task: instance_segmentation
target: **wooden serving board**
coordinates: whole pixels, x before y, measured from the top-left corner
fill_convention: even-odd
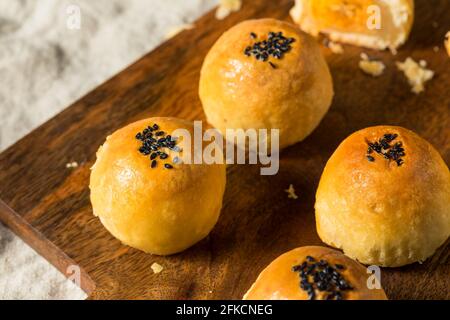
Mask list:
[[[285,0],[273,1],[244,1],[243,8],[222,21],[216,20],[212,12],[197,21],[195,29],[184,32],[162,45],[25,137],[0,155],[0,219],[65,274],[69,265],[79,265],[82,271],[81,285],[91,299],[113,298],[150,299],[240,299],[266,265],[279,255],[293,248],[306,245],[323,245],[315,232],[314,205],[315,191],[325,163],[340,142],[352,132],[365,127],[381,124],[400,125],[413,130],[436,146],[448,165],[450,161],[450,60],[443,47],[444,34],[450,29],[450,0],[416,0],[416,23],[409,40],[396,57],[388,52],[377,52],[345,45],[344,55],[333,55],[325,46],[323,50],[332,71],[336,93],[332,107],[318,128],[305,141],[282,151],[279,174],[275,176],[260,176],[258,166],[233,165],[227,169],[227,186],[220,220],[207,238],[183,253],[168,257],[153,256],[125,246],[111,236],[92,213],[88,187],[90,168],[95,159],[95,152],[107,136],[120,127],[140,119],[156,116],[173,116],[194,120],[205,120],[197,93],[200,67],[207,51],[225,30],[244,19],[270,17],[291,21],[288,12],[294,1]],[[390,299],[450,299],[449,247],[448,243],[424,264],[414,264],[406,267],[382,270],[382,283]],[[427,84],[426,91],[419,95],[413,94],[403,74],[396,70],[395,61],[403,61],[409,55],[416,60],[425,59],[437,76]],[[373,78],[362,73],[357,66],[361,51],[384,61],[388,68],[380,78]],[[297,200],[288,199],[285,190],[293,183],[299,196]],[[156,261],[164,267],[163,273],[154,274],[150,267]],[[67,169],[66,162],[79,161],[79,168]],[[434,53],[434,46],[439,46],[439,51]]]

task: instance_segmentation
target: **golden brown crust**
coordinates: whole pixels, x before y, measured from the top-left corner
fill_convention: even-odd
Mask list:
[[[203,238],[210,232],[219,217],[225,185],[225,165],[197,165],[183,164],[175,165],[173,170],[164,169],[162,161],[153,170],[150,166],[151,160],[137,151],[142,143],[135,138],[136,134],[155,122],[167,133],[183,128],[193,133],[193,123],[173,118],[150,118],[133,123],[113,133],[97,153],[97,160],[92,169],[90,183],[91,197],[94,213],[111,233],[123,243],[147,252],[162,255],[177,253],[189,247]],[[190,148],[181,141],[179,146],[186,152]],[[178,155],[172,151],[167,151],[170,159]]]
[[[444,44],[448,54],[450,57],[450,31],[446,33]]]
[[[395,49],[406,42],[412,27],[414,16],[414,0],[395,0],[391,1],[371,0],[296,0],[296,4],[291,11],[291,15],[293,19],[304,31],[316,36],[320,33],[328,34],[332,40],[370,48],[374,49],[383,50],[387,48]],[[372,21],[369,18],[375,13],[368,8],[374,5],[381,10],[380,29],[373,28],[369,29],[367,23]]]
[[[304,290],[300,288],[300,281],[298,273],[294,272],[291,268],[306,261],[306,256],[311,256],[317,261],[322,259],[327,261],[331,265],[341,264],[345,268],[339,272],[342,276],[353,289],[344,292],[343,298],[347,300],[383,300],[388,299],[382,289],[368,289],[367,282],[369,275],[363,266],[339,252],[325,247],[310,246],[295,249],[284,254],[277,258],[267,267],[263,270],[253,285],[244,297],[244,300],[308,300],[308,293]],[[325,299],[325,294],[316,290],[317,299]]]
[[[379,126],[360,130],[344,140],[329,160],[322,175],[316,195],[316,221],[318,234],[325,243],[344,250],[345,254],[365,264],[373,264],[392,267],[404,265],[418,261],[423,261],[432,255],[438,247],[446,241],[450,233],[450,175],[449,170],[437,151],[427,142],[414,133],[401,127]],[[385,133],[398,134],[396,142],[401,141],[405,150],[404,163],[399,167],[395,161],[389,161],[376,154],[372,154],[375,161],[371,162],[366,157],[367,141],[378,141]]]
[[[224,133],[226,128],[259,129],[280,129],[280,144],[281,148],[302,140],[313,131],[329,108],[333,96],[332,79],[327,65],[315,40],[301,31],[295,26],[288,23],[272,19],[247,20],[226,31],[212,48],[205,59],[201,72],[199,94],[209,123]],[[292,48],[282,59],[270,59],[276,66],[275,70],[270,64],[245,55],[245,48],[255,42],[250,36],[252,32],[264,39],[269,32],[281,32],[286,37],[296,38]]]

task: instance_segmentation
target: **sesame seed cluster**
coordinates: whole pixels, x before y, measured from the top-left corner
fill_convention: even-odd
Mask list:
[[[345,270],[344,266],[339,264],[331,265],[325,260],[316,261],[316,259],[311,256],[307,256],[305,261],[298,265],[292,267],[292,272],[298,272],[300,277],[300,288],[307,292],[309,301],[317,299],[317,293],[322,291],[326,300],[343,300],[345,291],[353,290],[349,283],[344,279],[339,270]]]
[[[247,46],[244,51],[244,54],[249,57],[254,56],[258,60],[266,62],[268,61],[272,68],[276,68],[277,67],[273,62],[269,61],[270,57],[277,59],[282,59],[286,53],[293,49],[291,44],[295,42],[295,38],[288,38],[284,36],[282,32],[269,32],[266,39],[259,41],[257,36],[254,32],[250,32],[250,37],[256,41],[251,46]]]
[[[154,124],[151,126],[149,126],[142,131],[136,134],[136,139],[142,142],[142,144],[138,150],[141,154],[145,156],[149,156],[151,168],[156,168],[158,164],[158,160],[166,161],[164,164],[164,169],[174,169],[173,165],[167,161],[170,156],[164,151],[168,149],[175,152],[181,152],[181,149],[177,145],[177,140],[176,138],[166,134],[165,132],[161,130],[158,124]],[[180,159],[178,157],[174,157],[172,163],[176,164],[180,163]]]
[[[386,159],[390,161],[395,161],[399,167],[405,162],[402,158],[405,154],[405,150],[402,146],[402,142],[398,142],[391,144],[398,136],[397,134],[392,134],[386,133],[382,138],[375,142],[371,142],[367,141],[368,146],[367,153],[366,157],[368,161],[373,162],[375,161],[375,157],[372,155],[374,151],[375,152],[380,155],[381,155]]]

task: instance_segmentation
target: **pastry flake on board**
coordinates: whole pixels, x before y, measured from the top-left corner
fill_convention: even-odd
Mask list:
[[[155,263],[152,264],[151,268],[155,274],[161,273],[162,272],[164,268],[159,264],[155,262]]]
[[[379,76],[383,74],[385,68],[385,64],[383,62],[370,60],[366,53],[362,53],[361,56],[361,61],[359,62],[359,66],[361,70],[365,73],[375,77]]]
[[[408,81],[412,88],[412,92],[419,94],[425,90],[425,83],[430,80],[434,77],[434,71],[427,69],[427,65],[426,61],[422,60],[418,63],[409,57],[403,62],[397,62],[396,64],[398,69],[404,73],[408,80]]]
[[[343,54],[344,52],[344,50],[341,44],[331,41],[330,40],[327,44],[328,49],[329,48],[332,53],[337,54]]]
[[[288,193],[288,198],[290,199],[294,199],[294,200],[298,199],[298,197],[295,192],[294,186],[291,184],[290,184],[288,189],[285,190],[286,193]]]
[[[239,11],[243,2],[240,0],[220,0],[220,2],[219,6],[216,11],[216,17],[218,20],[222,20],[227,17],[227,16],[233,12]]]
[[[76,168],[80,165],[75,161],[71,162],[66,164],[66,168],[70,169],[71,168]]]

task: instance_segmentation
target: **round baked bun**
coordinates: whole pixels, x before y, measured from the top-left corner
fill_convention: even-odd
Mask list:
[[[450,31],[446,33],[444,44],[448,54],[450,57]]]
[[[389,48],[394,50],[407,41],[412,27],[414,15],[414,0],[394,0],[390,1],[380,0],[296,0],[296,4],[291,11],[291,15],[293,19],[304,31],[316,36],[320,33],[328,35],[333,41],[337,41],[379,50],[383,50]],[[377,18],[380,22],[377,26]]]
[[[199,93],[208,122],[224,135],[227,129],[280,129],[280,149],[303,140],[315,129],[328,110],[332,101],[333,93],[332,79],[327,65],[315,40],[292,24],[272,19],[263,19],[245,21],[233,27],[222,35],[207,55],[201,70]]]
[[[337,251],[329,248],[316,246],[299,247],[276,258],[270,265],[263,270],[248,292],[244,295],[244,300],[351,300],[384,300],[388,298],[377,282],[370,279],[365,267]]]
[[[110,233],[125,244],[151,254],[166,255],[181,252],[207,236],[217,222],[221,209],[226,180],[225,165],[189,164],[184,161],[190,155],[192,148],[187,139],[174,136],[168,137],[175,130],[184,129],[193,136],[194,125],[190,122],[173,118],[150,118],[130,124],[109,136],[97,152],[97,159],[92,169],[90,180],[91,199],[94,215],[98,216],[103,224]]]
[[[325,243],[343,250],[345,254],[365,264],[395,267],[426,260],[446,241],[450,234],[450,175],[448,167],[433,146],[413,132],[400,127],[388,126],[377,126],[358,131],[343,141],[331,157],[326,165],[317,190],[315,207],[317,230],[320,237]]]

